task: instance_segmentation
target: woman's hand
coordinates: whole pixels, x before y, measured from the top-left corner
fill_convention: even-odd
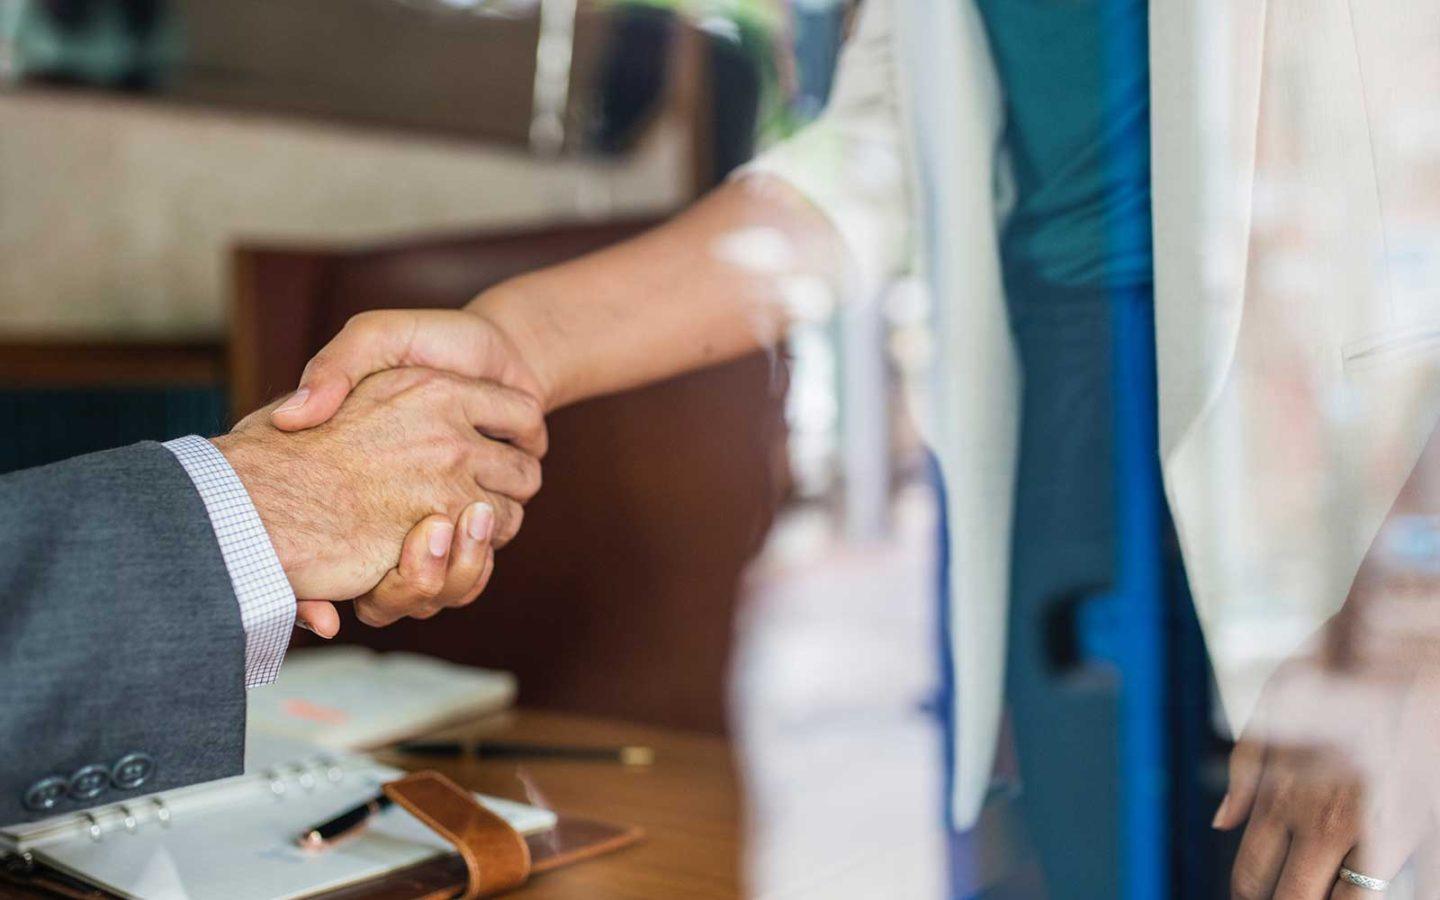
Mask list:
[[[473,602],[487,585],[494,565],[494,509],[487,503],[478,501],[465,509],[457,525],[444,515],[431,515],[415,525],[405,538],[398,565],[389,571],[376,586],[354,600],[356,616],[365,625],[381,627],[407,616],[426,620],[445,608],[458,608]],[[333,602],[301,599],[297,606],[297,623],[327,640],[339,632],[340,618]]]
[[[422,521],[407,537],[399,562],[371,591],[356,599],[355,610],[360,622],[373,627],[382,627],[406,616],[426,620],[444,609],[461,607],[470,603],[482,592],[489,579],[494,563],[494,510],[482,501],[469,506],[454,524],[447,517],[436,515]]]
[[[1215,818],[1215,827],[1228,830],[1248,821],[1232,876],[1232,895],[1239,900],[1278,898],[1373,900],[1378,894],[1336,879],[1342,865],[1358,873],[1391,880],[1434,828],[1431,780],[1419,764],[1440,750],[1433,711],[1436,685],[1428,679],[1407,685],[1363,683],[1329,674],[1306,659],[1286,665],[1271,681],[1256,719],[1231,754],[1229,790]]]
[[[1384,894],[1338,878],[1341,867],[1388,882],[1413,858],[1420,878],[1433,883],[1436,872],[1437,818],[1440,802],[1440,671],[1432,641],[1418,639],[1413,600],[1390,595],[1382,598],[1371,596],[1361,605],[1365,612],[1332,620],[1316,647],[1287,662],[1268,682],[1251,723],[1230,757],[1230,787],[1215,817],[1215,827],[1226,830],[1246,825],[1232,877],[1233,898],[1330,898],[1334,900],[1376,900]]]
[[[295,393],[271,413],[271,422],[282,431],[298,431],[319,425],[334,415],[350,392],[369,375],[392,368],[415,366],[433,369],[468,378],[492,381],[529,395],[544,404],[549,389],[516,346],[512,338],[486,316],[467,310],[387,310],[359,313],[307,364]],[[516,445],[538,459],[545,455],[544,432],[516,440]]]

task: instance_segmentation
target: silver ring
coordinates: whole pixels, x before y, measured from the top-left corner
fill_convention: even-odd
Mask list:
[[[1341,866],[1338,875],[1338,879],[1366,890],[1378,892],[1384,892],[1388,887],[1391,881],[1362,874],[1354,871],[1345,866]]]

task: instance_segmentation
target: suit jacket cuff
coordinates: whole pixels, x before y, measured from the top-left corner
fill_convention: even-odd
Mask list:
[[[279,673],[295,622],[296,598],[258,514],[244,486],[220,451],[210,442],[198,436],[187,436],[165,443],[194,483],[208,514],[240,608],[241,620],[245,635],[245,682],[247,689],[273,682]]]

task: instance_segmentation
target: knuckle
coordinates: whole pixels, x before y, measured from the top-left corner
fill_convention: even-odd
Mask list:
[[[516,463],[517,471],[520,481],[520,499],[528,501],[534,497],[540,491],[543,484],[543,470],[539,461],[526,455],[520,455]]]
[[[1227,771],[1229,780],[1232,785],[1243,779],[1250,766],[1250,747],[1241,740],[1229,754],[1227,762]]]
[[[1292,808],[1296,795],[1296,785],[1288,773],[1278,773],[1271,771],[1262,783],[1254,804],[1257,812],[1267,814]]]
[[[356,338],[363,339],[372,335],[382,327],[384,312],[371,310],[361,312],[351,316],[342,327],[342,331]]]
[[[494,547],[502,547],[509,543],[519,532],[523,521],[524,513],[523,507],[513,501],[506,499],[500,499],[495,505],[496,512],[495,535],[493,543]]]
[[[1283,793],[1271,785],[1261,789],[1254,799],[1252,807],[1252,816],[1268,816],[1273,815],[1285,806],[1285,799]]]
[[[488,584],[491,568],[487,566],[475,583],[469,590],[453,599],[448,605],[452,608],[460,608],[470,605],[483,594]]]
[[[424,604],[440,594],[444,587],[444,573],[427,569],[417,573],[407,579],[406,584],[410,591],[410,595],[400,599],[400,605],[409,608]]]
[[[1347,797],[1337,796],[1326,799],[1315,812],[1314,828],[1317,833],[1328,838],[1345,838],[1351,836],[1356,830],[1354,808]]]
[[[454,380],[445,373],[433,369],[421,368],[413,368],[408,370],[411,383],[410,387],[422,401],[432,403],[446,401],[454,394]]]
[[[369,627],[382,627],[390,623],[389,621],[373,602],[366,602],[362,600],[355,604],[355,614],[358,621]]]
[[[468,469],[475,459],[476,453],[473,443],[454,433],[438,436],[435,440],[435,448],[442,464],[446,469],[457,473]]]
[[[407,613],[416,606],[426,603],[443,591],[446,579],[446,565],[444,561],[431,556],[428,547],[413,541],[408,544],[399,569],[399,583],[384,597],[386,608]],[[420,540],[426,540],[425,534],[419,534]]]
[[[329,343],[314,354],[307,362],[302,371],[300,382],[304,382],[309,380],[330,368],[332,356],[335,352]]]
[[[468,606],[476,600],[483,591],[483,588],[473,590],[468,593],[461,595],[450,602],[447,607],[456,609]]]
[[[528,430],[544,430],[544,409],[539,399],[528,393],[519,390],[516,394],[517,401],[520,411],[520,417],[524,426]]]
[[[1268,886],[1258,874],[1246,869],[1242,870],[1238,865],[1231,878],[1231,892],[1232,900],[1268,900],[1269,896]]]
[[[548,433],[543,406],[539,400],[526,393],[519,393],[522,412],[519,432],[522,438],[536,447],[539,455],[543,456],[548,450]]]

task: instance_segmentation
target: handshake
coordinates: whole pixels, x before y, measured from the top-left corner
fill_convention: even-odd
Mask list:
[[[370,626],[385,626],[405,616],[428,618],[445,608],[466,605],[482,593],[494,566],[494,551],[513,539],[521,526],[524,504],[539,491],[546,443],[543,390],[514,347],[491,322],[472,312],[428,311],[371,313],[358,316],[308,365],[299,390],[285,400],[251,414],[230,433],[213,441],[247,489],[298,599],[297,624],[327,638],[341,625],[334,601],[354,600],[356,617]]]

